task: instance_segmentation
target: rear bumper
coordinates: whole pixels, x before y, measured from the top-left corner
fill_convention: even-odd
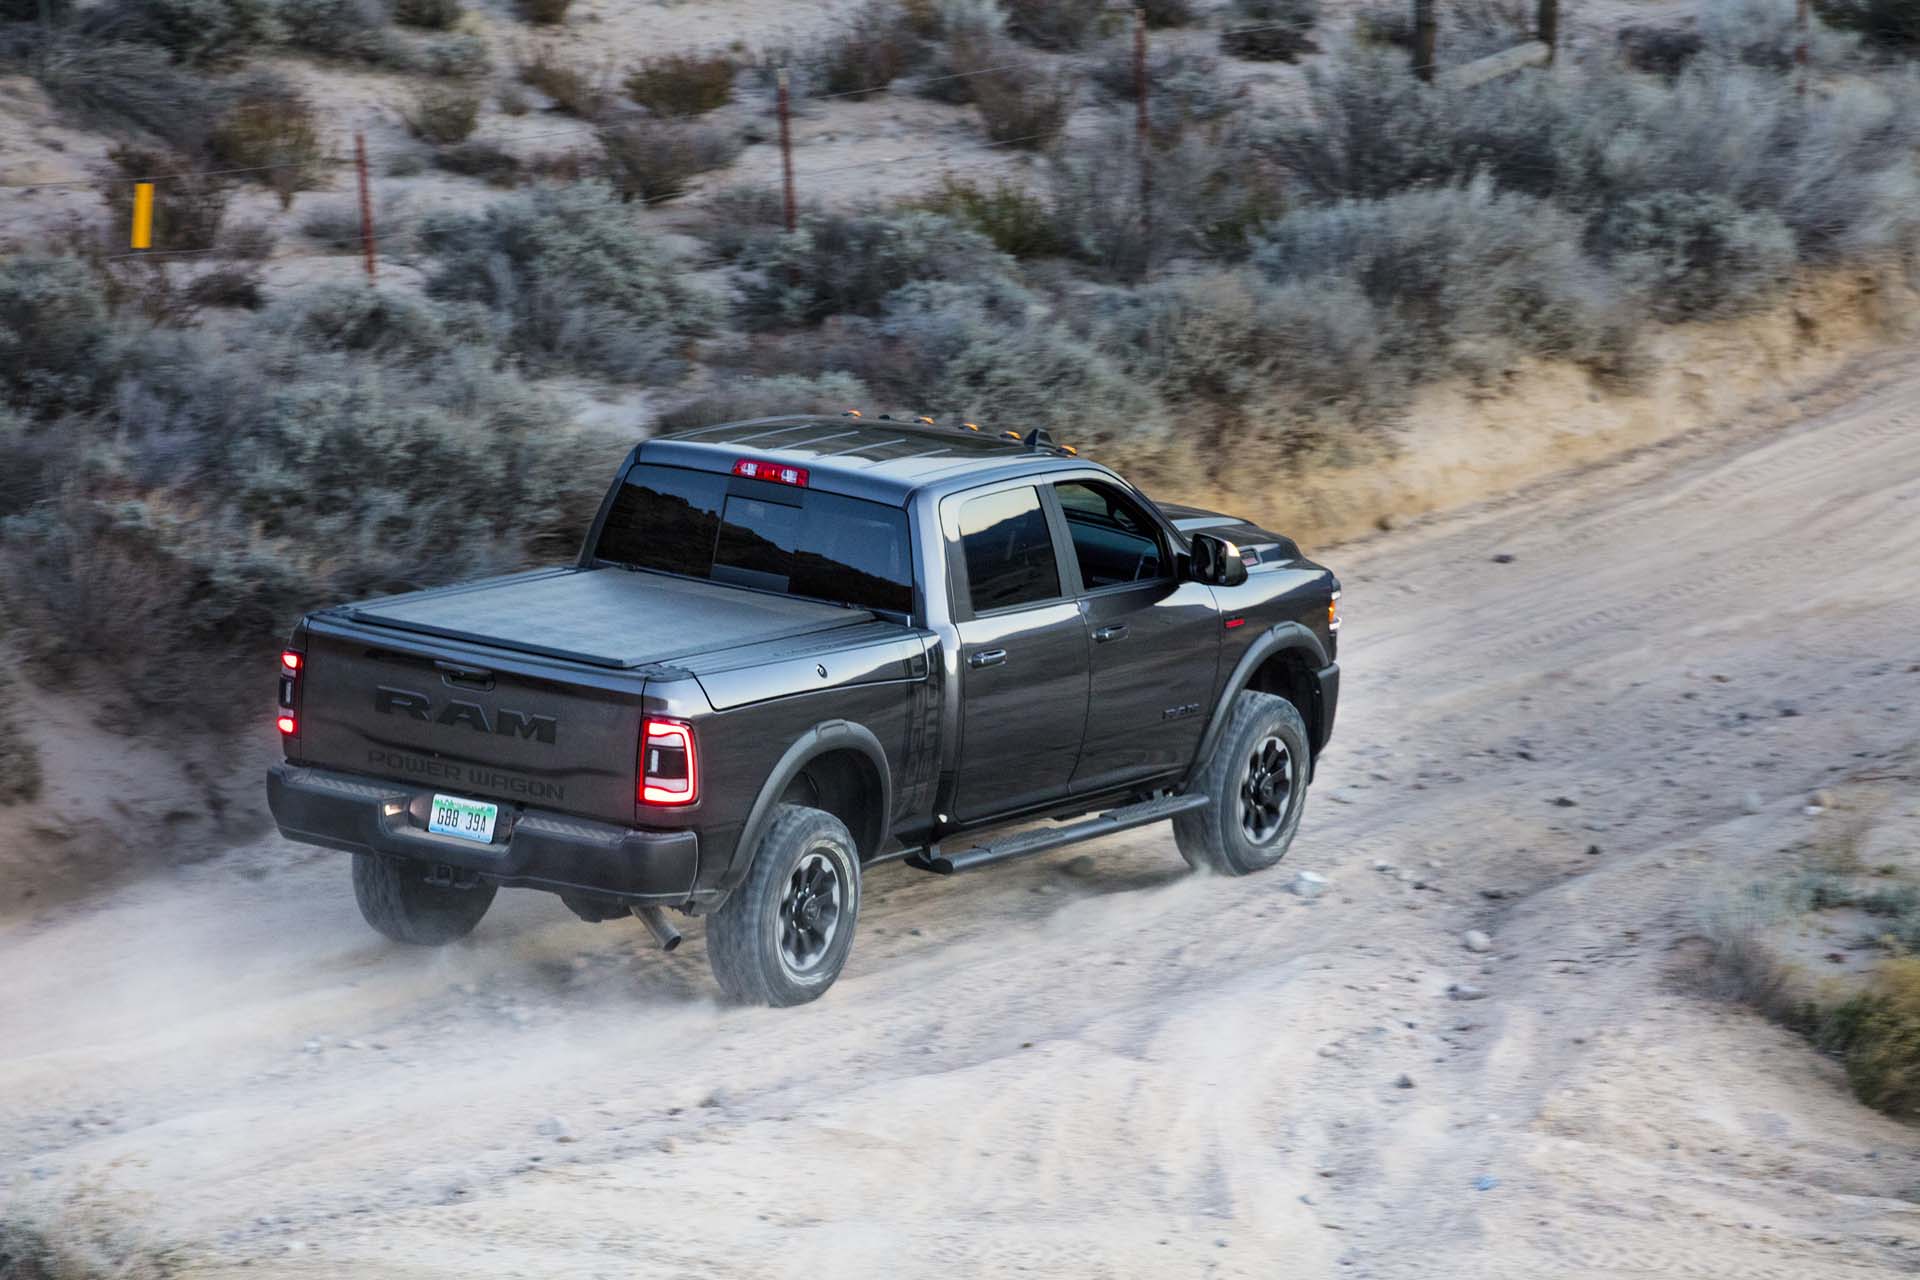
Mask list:
[[[693,831],[661,832],[644,831],[503,804],[493,843],[485,845],[428,832],[421,818],[433,792],[397,782],[282,763],[268,769],[268,804],[283,837],[341,850],[403,857],[471,872],[494,884],[612,897],[631,905],[681,905],[691,898],[698,865],[698,839]]]
[[[1318,712],[1316,723],[1316,740],[1313,744],[1315,759],[1324,751],[1331,737],[1335,720],[1340,688],[1340,668],[1337,662],[1315,671],[1315,696]]]

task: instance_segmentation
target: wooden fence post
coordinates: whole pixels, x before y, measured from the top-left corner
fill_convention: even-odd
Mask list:
[[[355,132],[355,157],[358,185],[362,248],[366,273],[370,285],[376,283],[376,246],[366,149],[363,133]]]
[[[784,222],[786,231],[790,233],[797,228],[797,201],[792,154],[790,119],[790,78],[788,69],[783,67],[777,73],[777,109],[783,173],[784,207]]]
[[[1437,20],[1434,0],[1413,0],[1414,28],[1414,43],[1412,53],[1412,70],[1419,79],[1430,83],[1434,77],[1437,37]]]

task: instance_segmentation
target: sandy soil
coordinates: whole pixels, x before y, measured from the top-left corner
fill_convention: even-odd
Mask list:
[[[1792,1037],[1694,990],[1702,913],[1832,816],[1802,812],[1812,788],[1885,769],[1920,736],[1920,378],[1910,350],[1856,366],[1814,411],[1743,421],[1336,552],[1346,586],[1346,702],[1297,847],[1282,870],[1239,882],[1190,875],[1159,829],[948,882],[895,865],[874,871],[851,968],[824,1003],[793,1012],[716,1005],[698,927],[675,957],[651,951],[637,925],[582,925],[540,895],[506,894],[468,944],[426,953],[388,947],[358,921],[341,856],[272,841],[0,932],[0,1160],[25,1211],[49,1211],[80,1189],[204,1275],[509,1276],[918,1274],[1850,1277],[1920,1269],[1920,1149],[1912,1131],[1854,1104],[1834,1068]],[[1287,892],[1298,869],[1332,882],[1313,902]],[[1493,936],[1485,956],[1461,945],[1469,927]]]

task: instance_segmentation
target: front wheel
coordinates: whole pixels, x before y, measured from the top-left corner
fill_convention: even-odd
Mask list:
[[[851,835],[840,819],[819,809],[781,804],[758,850],[747,878],[708,919],[709,959],[720,987],[736,1002],[789,1007],[816,999],[834,983],[849,953],[860,903],[859,861]]]
[[[1287,699],[1246,690],[1237,695],[1224,730],[1205,766],[1194,780],[1193,789],[1209,797],[1207,806],[1174,817],[1174,831],[1179,850],[1192,867],[1241,876],[1273,866],[1285,855],[1295,835],[1304,808],[1311,758],[1305,725],[1296,708]]]
[[[366,922],[390,940],[413,945],[439,946],[468,935],[486,913],[498,887],[485,881],[463,888],[431,884],[427,878],[428,865],[418,861],[357,852],[353,856],[353,883],[357,902]]]

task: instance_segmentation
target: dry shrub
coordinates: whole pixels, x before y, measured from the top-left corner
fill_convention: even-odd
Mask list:
[[[1858,33],[1870,42],[1890,49],[1912,53],[1920,50],[1920,0],[1815,0],[1814,7],[1824,21],[1834,27]]]
[[[765,235],[749,245],[741,260],[752,273],[742,290],[745,319],[755,327],[813,323],[835,314],[877,314],[894,291],[913,281],[938,280],[960,283],[1007,278],[1013,265],[985,236],[948,218],[917,210],[888,214],[809,213],[794,234]]]
[[[429,86],[416,92],[412,109],[405,114],[408,127],[415,136],[437,145],[448,145],[465,141],[475,129],[482,103],[481,94],[476,90],[463,87]]]
[[[723,259],[733,260],[760,238],[784,228],[785,204],[783,193],[775,187],[740,184],[717,190],[703,202],[698,233],[711,253]]]
[[[440,149],[433,155],[433,164],[439,169],[464,176],[479,178],[494,186],[511,187],[518,183],[524,168],[522,161],[496,143],[483,139],[475,139],[454,146]]]
[[[646,60],[625,79],[628,96],[657,115],[680,117],[696,116],[723,106],[731,100],[736,67],[732,59],[724,55],[673,54]]]
[[[27,68],[57,106],[83,123],[122,133],[136,131],[149,133],[182,152],[198,153],[204,148],[219,105],[206,77],[176,64],[166,52],[148,44],[94,41],[58,32],[49,40],[36,25],[24,25],[11,31],[0,27],[0,62],[15,62]]]
[[[556,109],[586,120],[598,119],[606,109],[609,95],[603,85],[602,77],[592,70],[567,60],[551,45],[536,45],[531,55],[522,57],[517,67],[519,79],[552,99]]]
[[[193,157],[124,143],[107,151],[110,169],[99,172],[97,183],[115,235],[130,227],[136,181],[155,182],[152,231],[154,249],[170,251],[201,251],[216,247],[233,189],[232,177],[203,172]]]
[[[1240,0],[1232,16],[1233,25],[1221,33],[1220,44],[1224,52],[1243,59],[1292,63],[1304,55],[1318,52],[1318,46],[1308,33],[1317,23],[1319,17],[1318,0]]]
[[[1009,31],[1017,37],[1040,48],[1057,51],[1078,49],[1099,35],[1106,21],[1107,7],[1103,0],[1004,0]]]
[[[1143,0],[1137,7],[1141,10],[1146,23],[1151,28],[1165,29],[1185,26],[1194,21],[1196,16],[1193,0]]]
[[[914,31],[909,13],[891,0],[872,0],[853,13],[843,31],[819,44],[807,58],[817,92],[861,98],[885,90],[895,79],[903,75],[925,56],[924,46]]]
[[[856,379],[845,373],[829,373],[815,376],[787,375],[759,378],[727,377],[720,386],[660,415],[656,425],[665,432],[730,421],[740,421],[777,415],[839,412],[871,403],[869,391]]]
[[[1031,150],[1043,149],[1062,132],[1071,109],[1071,92],[1068,79],[1047,75],[1030,66],[976,77],[972,94],[986,134],[993,143]]]
[[[525,21],[541,25],[558,25],[565,22],[572,0],[518,0],[518,10]]]
[[[291,207],[296,192],[325,188],[330,160],[312,106],[297,90],[271,77],[257,77],[242,87],[212,133],[210,141],[213,156],[221,166],[248,171],[237,176],[268,186],[279,195],[283,207]]]
[[[1619,273],[1642,289],[1645,303],[1657,318],[1668,322],[1737,314],[1767,301],[1788,283],[1796,261],[1794,234],[1771,211],[1746,212],[1726,196],[1688,192],[1662,192],[1625,201],[1599,222],[1594,238]]]
[[[382,0],[297,0],[274,7],[273,14],[286,44],[319,56],[375,63],[405,64],[406,58],[389,25],[389,13]]]
[[[395,21],[405,25],[432,30],[449,30],[458,23],[464,12],[460,0],[393,0],[393,16]]]
[[[42,787],[43,779],[38,750],[18,716],[19,693],[14,675],[7,667],[11,659],[0,654],[0,805],[11,805],[36,800]],[[6,424],[0,420],[0,448],[11,454]]]
[[[642,121],[606,128],[600,134],[608,179],[625,200],[638,199],[653,205],[678,198],[686,192],[692,177],[731,165],[740,152],[740,142],[732,132],[703,124],[660,121]]]

